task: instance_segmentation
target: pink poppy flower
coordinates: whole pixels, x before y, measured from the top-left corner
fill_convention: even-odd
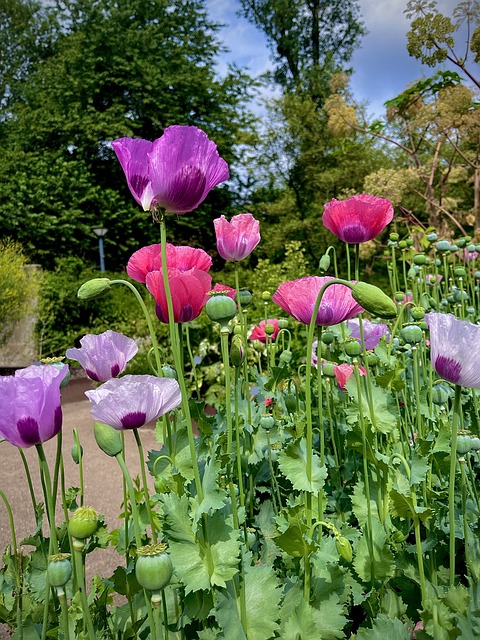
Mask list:
[[[176,246],[167,242],[166,248],[167,260],[167,266],[175,268],[181,271],[187,271],[193,268],[208,271],[212,265],[212,259],[203,249],[186,246]],[[152,271],[161,270],[162,264],[160,244],[153,244],[142,248],[135,252],[129,260],[126,269],[128,276],[138,282],[145,283],[147,274]]]
[[[259,221],[254,218],[251,214],[239,214],[231,218],[230,223],[223,215],[219,218],[214,220],[214,224],[217,241],[217,249],[221,257],[229,261],[240,261],[249,255],[259,243],[261,238],[259,228]]]
[[[278,319],[268,319],[267,321],[263,320],[257,325],[253,329],[249,337],[250,340],[257,340],[265,344],[266,342],[266,335],[265,328],[266,324],[272,325],[274,328],[273,334],[269,335],[269,341],[275,341],[278,334],[280,330],[278,323]]]
[[[479,254],[477,251],[469,251],[465,247],[463,254],[463,258],[464,262],[468,263],[472,261],[476,260]]]
[[[388,200],[367,194],[360,194],[342,201],[334,199],[329,203],[325,204],[322,219],[324,226],[345,243],[360,243],[369,241],[378,236],[391,221],[394,213],[393,206]]]
[[[211,276],[204,271],[196,268],[184,271],[174,268],[168,268],[168,276],[173,306],[174,323],[188,322],[198,317],[208,299],[208,293],[211,289]],[[156,315],[161,322],[168,323],[168,310],[162,271],[152,271],[146,275],[146,286],[156,301]]]
[[[434,275],[436,274],[426,274],[425,279],[428,284],[432,286],[436,284],[438,284],[443,280],[443,276],[440,274]]]
[[[52,438],[60,431],[62,424],[62,412],[60,402],[60,384],[68,373],[67,364],[60,368],[50,365],[33,365],[21,370],[16,371],[14,376],[0,376],[0,436],[17,447],[26,448],[43,443]]]
[[[333,278],[329,276],[322,277],[316,276],[309,276],[296,280],[282,283],[272,297],[273,301],[293,317],[305,324],[310,324],[316,300],[322,287]],[[315,322],[316,326],[333,326],[353,317],[364,311],[362,307],[353,299],[350,288],[341,284],[334,284],[326,288],[323,295]]]
[[[220,293],[221,292],[228,296],[230,298],[234,300],[236,299],[236,289],[232,288],[227,285],[223,285],[218,283],[216,283],[212,291],[216,293]]]
[[[346,391],[346,384],[354,372],[354,365],[346,363],[342,363],[341,365],[334,364],[334,373],[339,387],[342,391]],[[366,370],[363,366],[359,366],[359,374],[362,376],[366,376]]]
[[[110,330],[98,335],[86,334],[80,341],[81,348],[71,348],[66,351],[66,357],[78,361],[92,380],[103,382],[117,376],[125,370],[127,362],[135,356],[138,350],[138,346],[134,340],[122,334]]]
[[[128,185],[136,201],[147,211],[153,204],[167,213],[184,214],[197,208],[213,188],[229,178],[228,164],[219,156],[216,144],[201,130],[192,126],[180,126],[176,125],[166,128],[163,135],[152,143],[141,139],[121,138],[113,142],[112,146],[126,175]]]
[[[159,378],[149,375],[127,375],[119,379],[113,378],[96,389],[84,392],[92,404],[91,415],[97,421],[108,425],[118,430],[139,428],[165,414],[181,404],[181,392],[178,382],[171,378]]]

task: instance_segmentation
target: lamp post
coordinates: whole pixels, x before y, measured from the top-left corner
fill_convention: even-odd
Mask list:
[[[108,230],[103,227],[97,227],[92,229],[99,240],[99,247],[100,267],[100,271],[102,274],[105,270],[105,264],[104,247],[103,238]]]

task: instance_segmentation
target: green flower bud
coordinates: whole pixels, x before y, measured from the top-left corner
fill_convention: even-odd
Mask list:
[[[69,522],[68,527],[69,531],[73,538],[80,540],[84,540],[95,533],[99,524],[99,515],[97,511],[90,507],[83,506],[78,508],[73,514]]]
[[[122,452],[123,448],[120,435],[117,430],[114,429],[110,426],[100,422],[94,422],[94,437],[100,449],[109,456],[114,457]]]
[[[335,376],[334,363],[330,362],[324,362],[323,365],[323,374],[326,376],[330,377],[334,377]]]
[[[432,401],[435,405],[440,406],[444,405],[447,403],[450,396],[449,390],[447,386],[441,383],[433,386],[432,391]]]
[[[245,289],[243,289],[239,291],[239,298],[240,304],[243,308],[247,308],[250,304],[252,301],[252,296],[251,292]],[[237,295],[236,293],[235,299],[237,299]]]
[[[279,330],[280,329],[287,329],[289,325],[288,319],[284,318],[280,318],[278,321]]]
[[[268,291],[263,291],[261,295],[262,300],[265,302],[267,302],[271,300],[271,293]]]
[[[363,282],[358,282],[353,286],[352,293],[352,297],[367,311],[382,318],[392,318],[396,317],[398,310],[394,302],[380,289],[374,285]]]
[[[286,350],[282,351],[279,357],[279,360],[281,364],[287,364],[291,362],[292,358],[292,352],[289,350]]]
[[[359,342],[354,338],[350,338],[345,341],[344,346],[345,353],[350,356],[353,357],[360,355],[361,351],[361,346]]]
[[[321,258],[319,262],[319,269],[324,272],[328,271],[328,270],[330,266],[331,262],[329,254],[324,254]]]
[[[421,328],[417,325],[411,324],[412,325],[407,325],[400,330],[400,335],[405,342],[409,344],[416,344],[422,341],[423,337],[423,332]]]
[[[466,291],[463,291],[459,289],[456,289],[453,294],[453,298],[455,302],[468,301],[469,297]]]
[[[72,574],[72,567],[69,553],[60,553],[49,556],[49,561],[47,569],[48,580],[50,585],[57,588],[65,586],[69,580]]]
[[[170,487],[169,483],[168,483],[167,479],[162,476],[156,476],[154,482],[154,486],[156,493],[160,494],[162,493],[166,493],[169,491]]]
[[[480,279],[480,271],[476,271],[475,273],[474,271],[474,278],[478,280]]]
[[[410,279],[412,279],[416,277],[418,273],[417,269],[419,269],[416,267],[412,267],[408,270],[407,274],[407,278]]]
[[[208,300],[205,306],[206,313],[210,320],[220,323],[222,329],[226,328],[230,320],[235,317],[237,310],[237,306],[234,300],[224,294],[213,294]]]
[[[83,456],[83,450],[82,446],[78,447],[76,442],[72,445],[71,451],[71,455],[74,462],[78,465],[80,461],[80,460]]]
[[[329,345],[333,343],[335,338],[334,334],[330,331],[326,331],[322,333],[322,335],[321,339],[324,344]]]
[[[108,294],[111,288],[111,283],[110,279],[106,278],[95,278],[84,283],[79,289],[77,293],[77,297],[82,300],[89,300],[104,296],[104,295]]]
[[[154,592],[162,590],[170,581],[173,574],[173,565],[170,556],[166,551],[166,544],[156,543],[144,546],[137,549],[138,555],[135,568],[136,577],[140,585],[144,588]]]
[[[178,379],[177,378],[177,373],[175,369],[169,365],[165,365],[163,366],[162,367],[162,374],[164,378]]]
[[[232,339],[230,351],[230,358],[231,362],[234,367],[240,367],[244,361],[245,357],[245,346],[241,335],[235,334]]]
[[[353,553],[351,544],[349,540],[343,536],[341,536],[336,538],[336,549],[339,554],[347,563],[351,563],[353,558]]]
[[[287,393],[284,400],[285,402],[285,406],[288,412],[288,413],[293,414],[296,412],[297,406],[296,395],[293,393]]]

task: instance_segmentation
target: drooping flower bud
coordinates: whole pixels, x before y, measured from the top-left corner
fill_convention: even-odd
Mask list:
[[[284,364],[288,364],[292,359],[292,352],[289,350],[286,350],[282,351],[279,357],[279,360],[282,365]]]
[[[329,269],[331,261],[329,254],[324,254],[321,258],[319,262],[319,267],[322,272],[325,272]]]
[[[100,449],[110,457],[114,457],[122,452],[123,448],[119,432],[110,426],[98,421],[94,422],[94,437]]]
[[[78,446],[76,442],[72,445],[71,451],[71,455],[74,462],[78,465],[83,455],[83,448]]]
[[[398,310],[394,302],[380,289],[374,285],[363,282],[357,282],[352,289],[352,296],[357,303],[366,310],[373,314],[386,319],[397,317]]]
[[[110,291],[111,287],[111,283],[110,279],[106,278],[95,278],[84,283],[79,289],[77,293],[77,297],[82,300],[89,300],[104,296]]]
[[[343,536],[341,536],[336,538],[336,549],[339,554],[346,562],[351,563],[353,558],[353,553],[351,544],[349,540]]]

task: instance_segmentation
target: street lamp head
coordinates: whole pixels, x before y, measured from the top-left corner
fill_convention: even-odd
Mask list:
[[[96,236],[98,236],[99,238],[104,237],[108,230],[108,229],[103,227],[97,227],[92,229]]]

